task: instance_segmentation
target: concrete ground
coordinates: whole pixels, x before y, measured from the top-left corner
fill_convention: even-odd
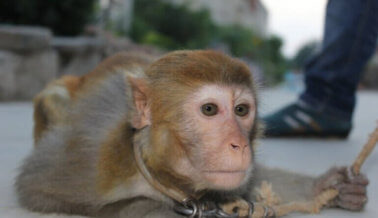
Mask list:
[[[295,139],[267,139],[263,140],[257,152],[257,157],[258,161],[269,166],[280,167],[294,171],[312,175],[318,175],[322,173],[332,166],[337,165],[350,165],[367,139],[369,133],[375,128],[378,117],[378,92],[360,92],[358,95],[358,103],[354,119],[354,128],[348,140]],[[6,218],[67,217],[62,215],[43,215],[36,213],[32,213],[22,209],[18,206],[13,189],[14,178],[17,173],[17,168],[20,164],[23,158],[29,153],[32,148],[32,107],[31,103],[0,103],[0,218]],[[363,167],[362,171],[368,175],[370,182],[368,189],[368,194],[369,200],[364,211],[359,213],[345,211],[337,209],[328,209],[321,212],[321,214],[315,215],[292,214],[288,217],[294,217],[319,218],[323,217],[336,218],[359,218],[361,217],[372,218],[378,217],[378,149],[375,149]],[[261,99],[263,100],[260,112],[267,113],[294,100],[295,94],[284,91],[282,89],[263,91]]]

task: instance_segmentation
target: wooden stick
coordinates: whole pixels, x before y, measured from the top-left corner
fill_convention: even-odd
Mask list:
[[[368,141],[364,146],[363,148],[354,162],[351,168],[354,174],[357,175],[361,172],[360,171],[362,165],[365,161],[374,148],[378,141],[378,125],[377,127],[373,133],[371,133]]]

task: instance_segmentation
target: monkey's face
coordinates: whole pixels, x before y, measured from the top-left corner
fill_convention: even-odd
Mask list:
[[[185,174],[190,173],[197,189],[207,189],[230,190],[237,188],[245,183],[248,179],[252,166],[252,150],[249,136],[253,125],[256,112],[255,107],[255,100],[249,88],[241,86],[206,85],[196,91],[188,97],[184,105],[183,114],[184,119],[180,123],[181,126],[179,132],[186,155],[175,167],[176,171],[181,174]]]

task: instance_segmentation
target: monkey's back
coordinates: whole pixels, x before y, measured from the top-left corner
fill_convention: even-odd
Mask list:
[[[130,88],[125,81],[127,74],[144,73],[140,71],[144,65],[130,65],[130,68],[115,67],[107,69],[101,64],[94,71],[80,78],[82,83],[75,87],[74,95],[64,102],[64,107],[60,107],[62,102],[56,92],[48,92],[44,94],[42,100],[55,95],[51,101],[40,101],[48,104],[43,105],[39,113],[50,113],[46,108],[62,108],[61,112],[54,114],[35,114],[35,116],[55,117],[57,122],[46,123],[43,132],[39,132],[39,136],[34,149],[24,162],[16,182],[16,187],[20,203],[31,210],[45,211],[45,207],[51,210],[73,213],[88,211],[96,211],[93,205],[101,207],[101,197],[98,191],[98,169],[101,156],[101,145],[105,143],[110,132],[118,128],[129,114],[128,113],[133,106],[130,99]],[[120,61],[119,66],[126,66],[121,60],[126,57],[121,55],[109,61]],[[53,205],[46,206],[46,201],[42,200],[58,195],[58,199],[51,199],[47,201]],[[75,205],[66,210],[61,205],[67,205],[67,201]],[[78,211],[72,210],[76,207]],[[61,86],[61,82],[56,84]]]
[[[66,75],[49,83],[34,99],[34,126],[33,130],[34,134],[34,142],[36,144],[46,130],[60,123],[65,123],[69,118],[68,111],[72,104],[76,102],[78,98],[86,98],[88,94],[97,88],[104,78],[114,75],[122,73],[126,76],[128,73],[137,74],[143,74],[146,67],[153,61],[155,57],[144,54],[121,52],[106,59],[90,72],[82,76]]]

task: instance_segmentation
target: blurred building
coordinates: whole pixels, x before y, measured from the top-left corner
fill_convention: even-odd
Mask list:
[[[256,33],[262,36],[267,36],[268,14],[267,10],[260,0],[165,0],[176,4],[185,4],[189,6],[193,10],[205,8],[209,10],[212,18],[216,23],[224,25],[233,24],[238,24],[251,29]]]
[[[99,3],[101,10],[100,20],[101,24],[105,26],[109,24],[106,23],[110,23],[114,26],[111,27],[116,30],[122,32],[127,32],[129,29],[131,24],[133,13],[133,8],[134,0],[99,0]]]

